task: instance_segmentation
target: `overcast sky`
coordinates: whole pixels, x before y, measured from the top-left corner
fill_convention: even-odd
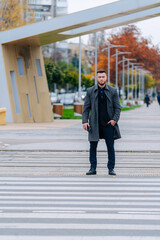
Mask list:
[[[151,38],[153,43],[155,44],[159,44],[159,48],[160,46],[160,30],[159,32],[160,26],[160,17],[157,17],[155,18],[139,22],[136,25],[141,29],[142,33],[143,36],[148,38],[149,37]],[[104,4],[113,2],[119,0],[68,0],[68,12],[71,13],[83,10],[94,7],[99,6]]]

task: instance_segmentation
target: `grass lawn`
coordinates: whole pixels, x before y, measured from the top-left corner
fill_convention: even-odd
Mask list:
[[[76,117],[74,116],[74,112],[73,108],[68,109],[68,108],[65,109],[64,107],[63,111],[63,115],[61,119],[82,119],[82,117]],[[120,109],[123,111],[133,110],[133,109],[141,107],[140,105],[135,105],[137,106],[134,106],[122,108]]]
[[[62,115],[61,119],[82,119],[82,117],[78,117],[74,116],[74,112],[73,108],[69,109],[63,109],[63,117]]]

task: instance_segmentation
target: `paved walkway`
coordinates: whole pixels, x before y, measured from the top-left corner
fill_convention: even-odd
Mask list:
[[[0,158],[0,240],[87,240],[160,240],[160,231],[159,227],[160,223],[160,109],[155,102],[147,109],[144,105],[142,108],[127,112],[122,112],[121,116],[120,125],[122,136],[121,140],[116,141],[116,177],[109,176],[106,167],[107,158],[106,148],[103,140],[99,142],[97,176],[86,176],[85,174],[89,167],[88,158],[88,151],[89,145],[87,139],[87,133],[82,130],[81,120],[57,120],[52,123],[38,124],[9,124],[6,126],[0,126],[0,147],[1,151]]]
[[[0,239],[3,240],[68,240],[160,240],[160,178],[105,178],[98,178],[94,176],[91,177],[71,177],[29,178],[23,177],[19,178],[7,177],[1,177],[0,186]]]
[[[89,148],[89,144],[87,138],[87,132],[83,131],[82,127],[81,120],[56,120],[52,123],[18,124],[9,124],[5,126],[0,126],[0,150],[33,150],[66,151],[87,151]],[[122,135],[122,139],[115,141],[115,147],[116,151],[160,151],[160,108],[157,103],[153,103],[148,109],[144,106],[135,110],[124,112],[121,113],[121,118],[119,122],[120,127]],[[97,149],[101,151],[106,151],[105,141],[101,140]]]

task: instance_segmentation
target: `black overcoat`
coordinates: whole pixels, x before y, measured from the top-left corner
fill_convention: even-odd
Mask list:
[[[96,85],[92,87],[87,89],[87,92],[84,104],[82,118],[82,123],[89,123],[91,127],[91,131],[89,131],[88,140],[91,141],[99,141],[99,133],[98,114],[98,84],[96,84]],[[114,127],[114,139],[118,139],[121,138],[119,128],[117,123],[120,117],[120,113],[121,111],[120,104],[118,94],[116,89],[106,84],[104,91],[106,95],[107,103],[107,108],[106,110],[110,119],[116,121],[116,123]]]

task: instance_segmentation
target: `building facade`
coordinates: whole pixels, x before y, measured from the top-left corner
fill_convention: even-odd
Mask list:
[[[53,18],[65,15],[68,13],[68,0],[28,0],[28,4],[30,9],[32,9],[35,13],[35,20],[36,22],[48,20]],[[55,61],[58,61],[62,59],[66,61],[67,61],[68,57],[68,45],[67,41],[62,41],[56,43],[44,46],[42,50],[45,58],[51,58]]]

